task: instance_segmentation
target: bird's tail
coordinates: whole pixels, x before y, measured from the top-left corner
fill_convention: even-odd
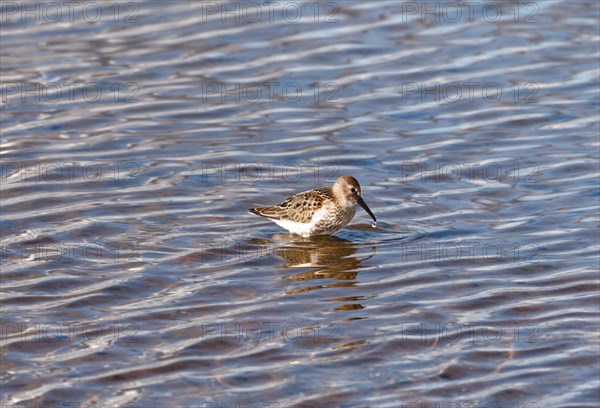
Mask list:
[[[273,218],[278,219],[277,215],[272,213],[271,208],[267,207],[265,208],[253,208],[248,210],[250,214],[251,213],[262,217],[269,218]]]

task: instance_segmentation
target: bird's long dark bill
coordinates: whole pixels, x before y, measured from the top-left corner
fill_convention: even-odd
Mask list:
[[[360,206],[369,214],[374,221],[377,221],[375,217],[365,202],[360,196],[357,201]]]

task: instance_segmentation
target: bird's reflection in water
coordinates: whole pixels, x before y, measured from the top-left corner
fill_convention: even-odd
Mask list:
[[[357,277],[361,262],[371,257],[367,256],[361,259],[356,255],[358,251],[358,245],[348,240],[334,236],[319,236],[304,238],[288,234],[275,234],[272,239],[276,244],[274,254],[285,261],[283,269],[296,268],[315,268],[314,270],[302,272],[284,277],[286,279],[301,281],[330,279],[337,281],[295,289],[286,293],[291,294],[304,292],[316,289],[353,286]],[[345,301],[351,300],[346,298]]]

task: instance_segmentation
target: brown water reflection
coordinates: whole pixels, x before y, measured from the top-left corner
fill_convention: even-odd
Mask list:
[[[281,268],[308,268],[312,270],[284,276],[285,279],[301,281],[327,280],[332,282],[309,286],[289,291],[285,293],[291,295],[318,289],[350,287],[353,282],[335,282],[339,281],[352,281],[356,280],[362,260],[357,257],[357,245],[348,240],[334,236],[323,236],[304,238],[282,235],[273,236],[281,244],[276,251],[276,255],[286,262]]]

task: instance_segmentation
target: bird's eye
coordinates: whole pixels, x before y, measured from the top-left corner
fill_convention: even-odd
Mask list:
[[[355,188],[351,188],[351,192],[354,192],[352,193],[356,192],[356,189]]]

